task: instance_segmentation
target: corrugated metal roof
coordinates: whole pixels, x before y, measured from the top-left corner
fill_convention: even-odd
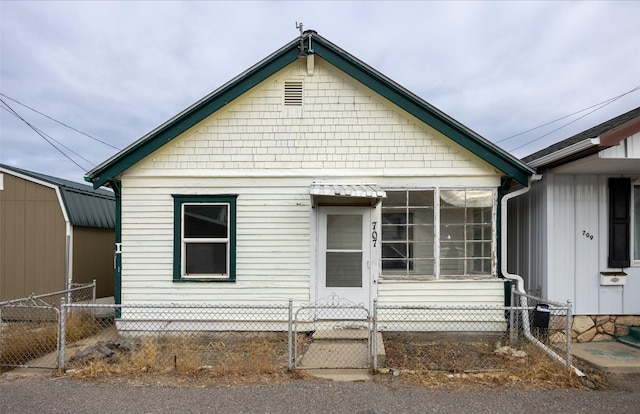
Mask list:
[[[53,185],[59,188],[62,199],[64,205],[71,224],[75,226],[103,228],[115,228],[115,197],[112,192],[102,189],[95,189],[91,186],[82,184],[67,180],[18,168],[9,166],[4,164],[0,164],[0,170],[4,170],[10,173],[14,173]]]
[[[375,206],[384,198],[386,198],[386,192],[374,184],[340,184],[318,183],[312,183],[310,187],[310,194],[312,194],[314,206],[323,204],[334,205],[339,200],[349,203],[366,201],[366,203]]]
[[[310,195],[335,196],[357,197],[364,198],[386,198],[386,192],[374,184],[338,184],[316,183],[312,183],[310,190]]]

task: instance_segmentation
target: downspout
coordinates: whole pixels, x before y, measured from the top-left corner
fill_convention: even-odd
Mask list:
[[[528,307],[528,301],[524,287],[524,281],[522,277],[508,272],[507,259],[507,217],[508,219],[507,207],[508,201],[526,193],[531,189],[532,182],[539,181],[543,176],[536,174],[528,178],[530,179],[527,186],[503,196],[501,202],[501,272],[504,277],[515,284],[515,290],[520,294],[520,306],[522,310],[523,331],[526,338],[554,359],[561,363],[566,363],[561,357],[547,346],[532,335],[530,327],[529,314],[526,310]],[[571,364],[571,368],[578,377],[585,377],[585,374]]]
[[[70,220],[61,190],[57,185],[54,188],[63,216],[63,220],[65,221],[65,290],[71,289],[73,277],[73,227]],[[70,292],[68,292],[67,303],[70,303]]]

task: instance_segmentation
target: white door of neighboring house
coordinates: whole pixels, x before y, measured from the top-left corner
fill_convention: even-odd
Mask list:
[[[368,310],[369,306],[371,287],[371,249],[370,245],[371,207],[319,207],[318,226],[318,261],[317,298],[321,300],[335,295],[340,299],[345,299],[356,304],[363,304]]]

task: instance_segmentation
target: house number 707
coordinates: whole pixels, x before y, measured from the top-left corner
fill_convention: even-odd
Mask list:
[[[372,237],[373,247],[376,247],[377,243],[378,235],[376,228],[377,222],[372,222]]]
[[[594,235],[589,233],[584,230],[582,231],[582,235],[591,240],[593,240],[594,236]]]

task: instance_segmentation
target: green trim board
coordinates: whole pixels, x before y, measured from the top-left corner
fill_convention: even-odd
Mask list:
[[[173,194],[174,202],[174,237],[173,250],[174,254],[173,267],[173,282],[234,282],[236,277],[236,205],[237,195],[189,195]],[[225,203],[229,205],[228,219],[229,231],[229,254],[228,277],[224,278],[216,277],[204,277],[200,278],[194,277],[182,277],[182,205],[186,203]]]
[[[302,52],[316,54],[326,61],[363,84],[441,133],[522,184],[527,186],[528,178],[534,172],[526,165],[421,99],[314,32],[306,32],[304,39],[305,46],[311,43],[313,50]],[[258,84],[300,57],[300,37],[288,44],[251,68],[140,139],[113,157],[87,173],[85,180],[93,183],[95,189],[112,180],[132,166],[188,129],[220,109]]]

